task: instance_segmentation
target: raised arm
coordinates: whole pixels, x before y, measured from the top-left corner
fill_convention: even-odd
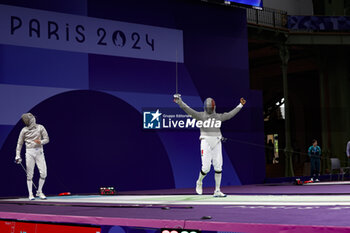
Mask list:
[[[246,102],[247,101],[243,98],[240,99],[240,104],[235,108],[229,112],[226,112],[222,114],[220,114],[220,119],[222,122],[230,119],[234,117],[243,107]]]
[[[204,120],[203,117],[203,113],[201,112],[196,111],[190,107],[185,103],[182,101],[181,96],[182,95],[176,94],[174,96],[174,102],[178,104],[180,107],[182,109],[189,115],[193,118],[197,120]]]

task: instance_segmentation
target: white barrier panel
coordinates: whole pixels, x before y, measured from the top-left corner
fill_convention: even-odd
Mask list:
[[[130,23],[88,17],[26,8],[4,5],[0,5],[0,44],[24,46],[78,52],[145,59],[174,62],[177,61],[183,63],[183,32],[180,30]]]

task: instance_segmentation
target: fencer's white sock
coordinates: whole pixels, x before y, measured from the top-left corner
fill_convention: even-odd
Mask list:
[[[199,175],[198,182],[202,183],[202,181],[205,177],[207,175],[202,175],[204,174],[200,171]]]
[[[215,173],[215,191],[220,191],[220,187],[221,183],[222,173]]]
[[[41,179],[40,177],[39,182],[38,191],[37,189],[38,193],[42,193],[42,189],[45,182],[45,179]]]
[[[27,184],[28,192],[29,195],[32,195],[32,180],[28,181],[30,180],[27,180]]]

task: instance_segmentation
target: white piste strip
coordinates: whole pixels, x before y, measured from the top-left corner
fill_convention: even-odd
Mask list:
[[[275,206],[280,206],[284,205],[291,206],[350,206],[350,195],[230,195],[225,198],[215,198],[210,195],[167,195],[157,196],[153,195],[147,196],[117,196],[119,195],[111,196],[98,196],[94,195],[92,196],[48,197],[47,201],[38,199],[32,202],[42,202],[67,203],[73,203],[77,204],[81,203],[98,204],[116,204],[139,205],[252,205]],[[18,199],[2,199],[2,201],[28,202],[28,198],[20,198]]]

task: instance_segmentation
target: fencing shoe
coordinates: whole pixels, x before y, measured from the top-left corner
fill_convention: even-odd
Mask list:
[[[37,191],[36,196],[43,200],[47,199],[45,195],[44,196],[43,192],[38,192]]]
[[[215,191],[213,196],[216,197],[226,197],[227,195],[223,193],[219,190],[217,190]]]
[[[35,200],[35,198],[32,193],[30,194],[29,195],[29,200]]]
[[[198,181],[196,183],[196,192],[198,195],[202,195],[203,191],[202,186],[202,182]]]

